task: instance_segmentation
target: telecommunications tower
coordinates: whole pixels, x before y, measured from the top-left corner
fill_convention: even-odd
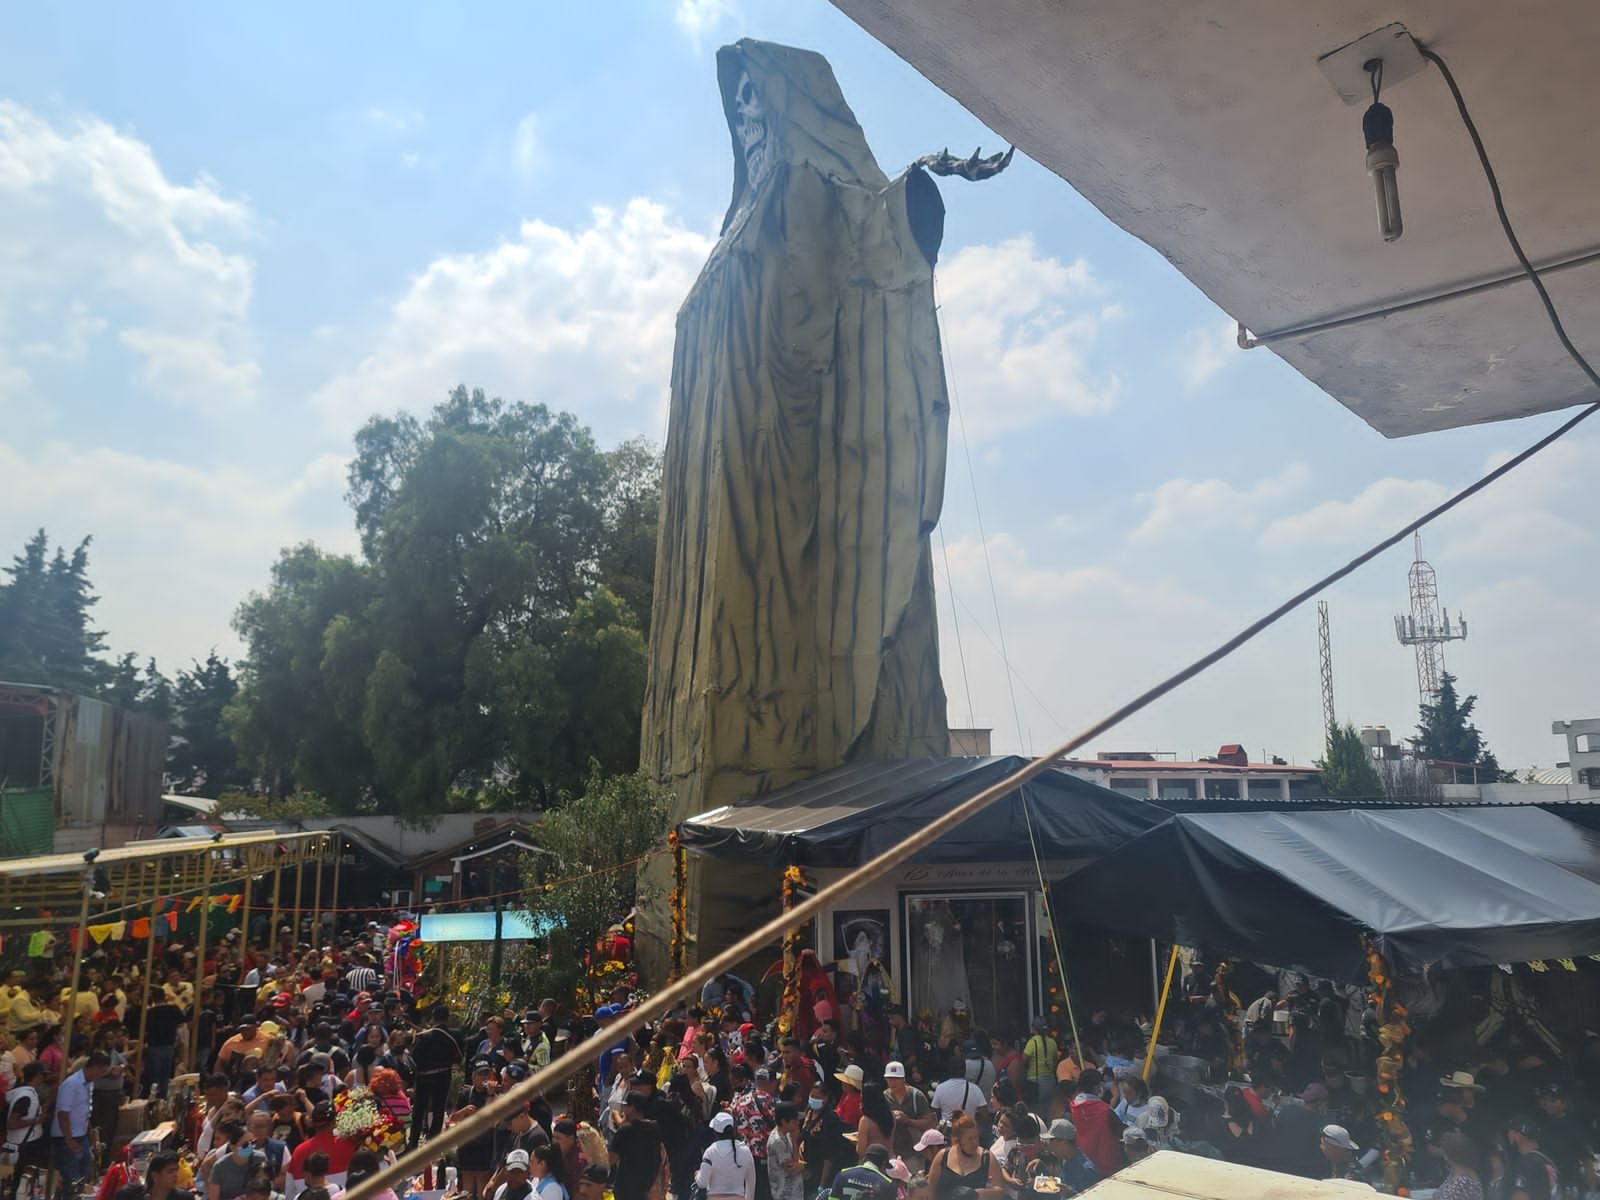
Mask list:
[[[1453,640],[1464,640],[1467,636],[1467,622],[1460,618],[1453,622],[1440,604],[1436,574],[1433,567],[1422,557],[1420,532],[1414,536],[1415,558],[1409,571],[1410,613],[1395,616],[1396,633],[1400,643],[1414,647],[1420,700],[1424,704],[1432,703],[1437,695],[1444,670],[1444,643]]]
[[[1325,736],[1330,742],[1337,725],[1334,702],[1329,609],[1327,600],[1319,600],[1317,608],[1321,686]]]

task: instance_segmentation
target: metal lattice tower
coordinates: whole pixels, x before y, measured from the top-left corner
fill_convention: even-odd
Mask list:
[[[1424,704],[1433,702],[1439,690],[1440,679],[1445,670],[1444,643],[1451,640],[1465,640],[1468,626],[1463,618],[1453,623],[1440,604],[1436,574],[1432,567],[1422,556],[1421,540],[1419,532],[1414,538],[1415,558],[1408,574],[1410,598],[1410,614],[1395,616],[1396,633],[1400,643],[1414,647],[1420,700]]]
[[[1336,722],[1334,701],[1329,608],[1327,601],[1318,600],[1318,633],[1320,658],[1321,688],[1325,733],[1330,739],[1335,730]]]

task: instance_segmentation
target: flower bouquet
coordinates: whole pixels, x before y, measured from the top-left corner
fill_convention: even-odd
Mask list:
[[[371,1149],[381,1156],[389,1151],[398,1149],[404,1144],[405,1130],[402,1124],[369,1088],[351,1088],[339,1094],[334,1101],[335,1116],[333,1130],[335,1135],[349,1142],[357,1149]]]

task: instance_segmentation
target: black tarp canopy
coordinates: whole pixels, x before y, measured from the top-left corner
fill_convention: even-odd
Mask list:
[[[1600,835],[1535,806],[1484,806],[1341,811],[1186,814],[1172,817],[1052,888],[1058,913],[1129,934],[1167,939],[1352,982],[1363,976],[1363,932],[1397,965],[1454,967],[1568,957],[1600,951]]]
[[[1025,764],[1029,760],[1013,756],[908,759],[847,764],[804,781],[690,818],[678,827],[684,845],[694,851],[746,861],[819,867],[848,867],[864,862]],[[1170,814],[1160,807],[1100,787],[1053,768],[958,828],[910,861],[948,863],[1028,860],[1031,854],[1022,798],[1026,796],[1042,861],[1102,856],[1155,826]]]

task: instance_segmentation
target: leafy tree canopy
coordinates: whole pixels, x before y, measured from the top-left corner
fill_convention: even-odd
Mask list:
[[[1324,758],[1316,764],[1319,768],[1321,784],[1328,796],[1343,799],[1374,799],[1384,794],[1383,782],[1368,750],[1361,742],[1359,735],[1351,723],[1329,729]]]
[[[247,760],[259,766],[275,792],[311,788],[339,811],[390,811],[418,817],[451,803],[548,804],[583,787],[591,757],[608,773],[636,767],[645,657],[642,627],[650,602],[659,463],[640,442],[603,452],[576,418],[539,405],[509,404],[459,387],[423,421],[406,414],[372,419],[357,435],[348,493],[362,545],[361,559],[329,555],[309,545],[283,551],[267,590],[247,598],[234,621],[248,648],[239,691],[227,708],[227,726]]]
[[[591,761],[581,794],[560,809],[543,816],[538,831],[540,846],[550,854],[536,861],[528,880],[527,908],[536,923],[550,926],[550,978],[544,982],[548,990],[569,994],[583,975],[583,961],[610,925],[621,920],[635,905],[659,901],[661,897],[638,894],[639,874],[632,868],[616,868],[663,846],[668,824],[667,793],[643,771],[606,777],[597,763]],[[544,882],[553,874],[563,882],[546,890]]]

